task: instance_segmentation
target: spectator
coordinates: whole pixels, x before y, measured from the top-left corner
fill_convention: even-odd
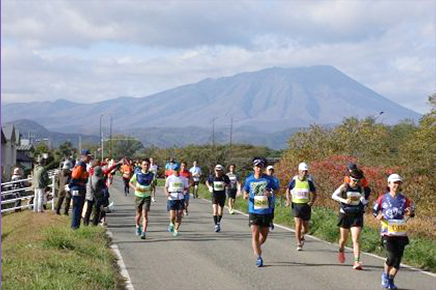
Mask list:
[[[24,181],[18,182],[16,181],[22,180],[23,178],[22,172],[20,168],[19,167],[15,167],[17,168],[14,168],[12,178],[11,176],[11,181],[15,181],[16,183],[13,183],[11,188],[12,190],[16,190],[22,188],[24,188],[26,185]],[[21,211],[21,208],[17,208],[17,207],[21,207],[21,199],[19,199],[15,201],[14,207],[18,209],[15,210],[16,212]],[[17,191],[13,193],[13,198],[20,198],[23,191]]]
[[[89,149],[83,149],[81,153],[80,161],[74,168],[71,175],[71,179],[69,185],[72,197],[73,203],[72,220],[71,227],[74,229],[78,229],[80,226],[81,215],[83,208],[85,199],[86,189],[86,184],[89,178],[89,174],[86,169],[86,165],[93,158]]]
[[[61,208],[64,201],[65,201],[64,212],[65,215],[68,215],[70,205],[71,201],[71,194],[67,185],[69,184],[71,176],[71,162],[67,161],[63,163],[62,170],[59,172],[57,180],[57,187],[59,191],[58,195],[58,199],[56,207],[56,214],[60,215]]]
[[[35,193],[34,200],[34,212],[44,212],[43,208],[44,196],[49,184],[49,179],[48,174],[46,169],[43,165],[45,159],[38,157],[36,161],[36,165],[34,169],[33,174],[32,185]]]

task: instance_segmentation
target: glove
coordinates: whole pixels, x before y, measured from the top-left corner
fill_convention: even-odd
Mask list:
[[[213,193],[213,187],[209,186],[209,188],[208,188],[210,193]]]
[[[67,183],[64,188],[65,190],[65,191],[69,192],[70,190],[69,186]]]

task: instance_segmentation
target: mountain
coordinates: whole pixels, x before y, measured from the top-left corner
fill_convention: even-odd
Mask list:
[[[210,132],[214,117],[216,130],[227,130],[232,115],[235,129],[253,127],[262,132],[267,133],[279,132],[291,128],[304,127],[313,123],[324,124],[338,124],[345,117],[355,116],[361,118],[378,115],[383,110],[383,123],[392,124],[406,118],[417,120],[421,115],[395,103],[357,82],[332,66],[314,66],[296,68],[270,68],[258,71],[241,73],[233,76],[214,79],[206,79],[197,83],[182,86],[146,97],[138,98],[124,97],[91,104],[81,104],[63,100],[52,102],[12,103],[1,106],[1,120],[5,122],[26,118],[36,121],[50,130],[68,133],[98,134],[100,117],[104,113],[103,127],[109,127],[109,114],[113,119],[113,128],[122,132],[136,128],[181,128],[198,127]]]

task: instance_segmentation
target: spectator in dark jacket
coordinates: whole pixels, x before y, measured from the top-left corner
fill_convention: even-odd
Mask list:
[[[67,187],[70,181],[71,176],[70,163],[68,162],[64,162],[63,165],[62,169],[59,173],[57,179],[57,187],[59,191],[58,195],[58,199],[56,207],[56,214],[60,215],[61,208],[64,201],[65,201],[64,212],[65,215],[68,215],[70,205],[71,201],[71,194],[68,187]]]

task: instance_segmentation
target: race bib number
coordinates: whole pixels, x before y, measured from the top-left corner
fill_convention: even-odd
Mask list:
[[[169,186],[169,192],[183,192],[184,186],[182,182],[171,182]]]
[[[393,220],[388,220],[388,233],[389,235],[398,236],[406,236],[407,234],[407,225],[404,219],[391,219]]]
[[[214,181],[214,191],[224,191],[225,187],[225,185],[223,181]]]
[[[362,194],[358,192],[349,192],[351,191],[347,192],[347,198],[351,199],[351,205],[358,205],[360,202],[360,200],[362,196]]]
[[[268,197],[266,196],[254,196],[254,209],[257,210],[264,209],[268,209],[269,207]]]
[[[298,189],[294,192],[295,196],[295,199],[301,200],[302,199],[304,200],[309,199],[309,190],[305,189]]]
[[[141,185],[138,183],[136,187],[137,191],[140,192],[144,192],[142,193],[149,191],[151,191],[151,185]]]

